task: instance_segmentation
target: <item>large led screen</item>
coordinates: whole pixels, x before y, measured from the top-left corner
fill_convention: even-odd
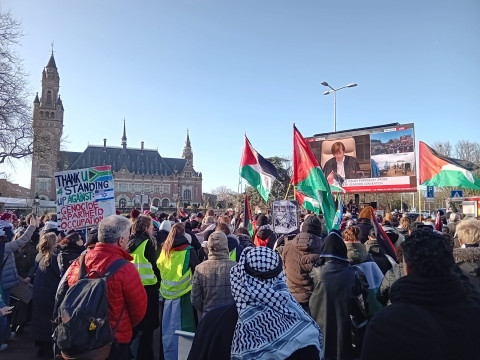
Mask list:
[[[317,134],[307,140],[326,177],[332,174],[347,192],[359,193],[366,192],[405,192],[416,191],[415,141],[413,124],[391,124],[387,125],[348,130],[334,133]]]

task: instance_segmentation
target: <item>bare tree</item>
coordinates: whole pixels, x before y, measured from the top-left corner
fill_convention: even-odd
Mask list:
[[[8,160],[21,158],[31,154],[33,150],[32,142],[33,138],[33,132],[31,120],[31,109],[28,100],[30,95],[27,89],[27,77],[24,71],[22,59],[19,56],[12,48],[19,45],[19,40],[23,35],[20,29],[20,22],[14,19],[9,12],[3,12],[0,8],[0,164]]]
[[[440,154],[448,157],[452,157],[452,146],[449,141],[436,141],[438,142],[434,142],[432,146],[434,150],[435,150]]]
[[[455,154],[456,158],[474,163],[480,162],[480,143],[472,141],[466,140],[460,140],[456,143],[455,150]]]

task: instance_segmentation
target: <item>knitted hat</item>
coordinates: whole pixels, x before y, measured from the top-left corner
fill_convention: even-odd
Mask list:
[[[360,212],[359,217],[359,218],[363,218],[370,219],[370,221],[373,213],[373,208],[371,206],[367,206]]]
[[[322,226],[320,219],[315,215],[310,215],[306,217],[302,228],[304,233],[305,232],[315,235],[320,236],[321,236]]]

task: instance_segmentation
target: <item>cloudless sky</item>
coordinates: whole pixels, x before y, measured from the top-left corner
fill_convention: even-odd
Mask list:
[[[454,143],[460,139],[478,141],[480,132],[480,0],[403,0],[346,0],[332,1],[310,0],[162,0],[124,1],[2,0],[2,11],[11,11],[13,17],[21,21],[24,36],[18,49],[28,73],[33,102],[35,92],[41,92],[41,74],[49,59],[53,40],[56,62],[60,75],[60,92],[65,109],[64,132],[68,137],[67,150],[83,151],[88,144],[102,144],[105,137],[110,145],[120,146],[124,117],[127,125],[128,146],[139,147],[142,140],[147,148],[157,148],[163,157],[181,157],[188,127],[193,148],[195,169],[203,173],[203,191],[208,192],[222,184],[237,191],[239,165],[245,132],[258,152],[264,156],[292,156],[292,126],[294,122],[305,137],[333,130],[333,95],[324,96],[323,80],[336,87],[356,82],[358,87],[340,90],[337,94],[337,130],[393,123],[415,123],[415,138],[430,144],[436,141],[449,140]],[[28,188],[30,180],[30,162],[16,161],[12,179]]]

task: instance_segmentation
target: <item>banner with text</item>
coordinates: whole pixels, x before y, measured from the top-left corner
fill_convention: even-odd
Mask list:
[[[57,218],[61,230],[80,229],[97,225],[104,218],[115,214],[114,182],[110,165],[81,169],[64,171],[55,173]]]

